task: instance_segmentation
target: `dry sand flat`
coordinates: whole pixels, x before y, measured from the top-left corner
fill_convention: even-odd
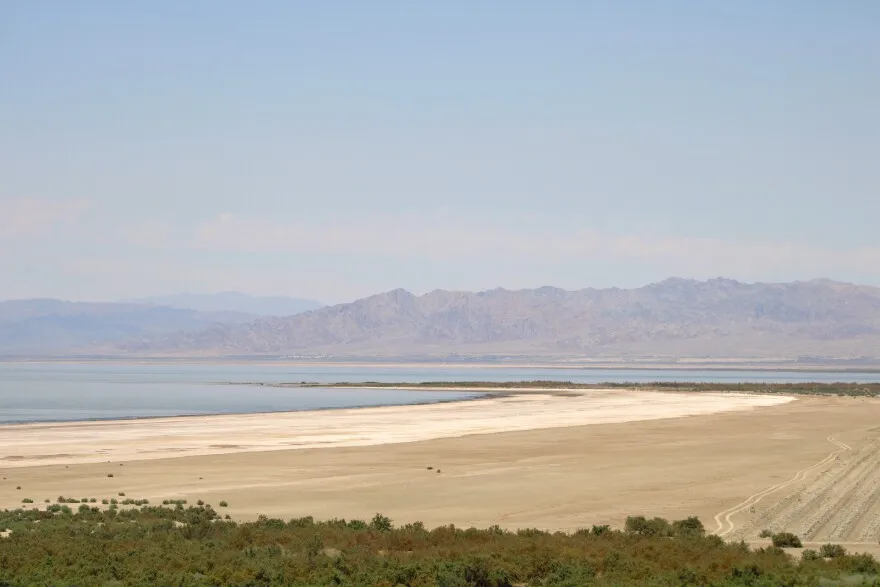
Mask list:
[[[784,529],[797,533],[807,541],[853,543],[877,540],[880,536],[880,428],[873,428],[866,433],[861,441],[855,447],[842,443],[832,436],[827,440],[837,446],[826,458],[798,473],[801,477],[793,483],[785,483],[773,492],[779,491],[780,497],[765,504],[750,504],[748,511],[740,515],[739,525],[731,527],[729,533],[733,537],[751,539],[765,528],[773,530]]]
[[[430,526],[451,523],[461,526],[539,527],[568,530],[601,523],[620,524],[630,513],[677,518],[696,514],[714,531],[714,516],[810,469],[780,491],[765,495],[750,513],[748,508],[733,515],[731,537],[755,535],[765,523],[752,519],[767,511],[781,525],[814,524],[815,512],[833,512],[815,527],[846,542],[854,542],[853,549],[864,550],[877,541],[864,521],[877,519],[880,507],[872,498],[878,485],[869,461],[877,445],[880,401],[862,398],[806,397],[785,404],[691,417],[604,423],[483,434],[381,445],[246,452],[164,458],[148,452],[157,446],[154,436],[127,437],[124,450],[138,459],[120,463],[82,463],[83,455],[69,457],[69,464],[26,466],[6,460],[0,483],[0,507],[16,507],[25,496],[38,502],[61,494],[79,497],[112,497],[122,490],[130,497],[205,499],[214,505],[226,499],[235,518],[251,519],[261,514],[286,518],[297,516],[368,518],[381,511],[399,522],[421,520]],[[410,414],[436,410],[446,418],[467,421],[481,401],[403,409]],[[571,407],[566,398],[522,398],[497,398],[496,405],[541,410],[553,405]],[[213,420],[220,428],[209,442],[242,443],[222,417]],[[23,453],[24,444],[9,448],[14,439],[5,428],[0,444],[7,456]],[[866,500],[816,498],[799,510],[791,504],[816,496],[867,496]],[[67,451],[49,428],[42,437],[55,453]],[[691,394],[652,394],[644,399],[655,405],[669,395],[680,401]],[[852,449],[813,469],[841,447],[829,441],[829,436]],[[615,409],[613,403],[592,411],[608,419]],[[49,453],[37,452],[39,435],[30,438],[32,455]],[[180,445],[180,439],[167,439],[164,448]],[[158,422],[107,423],[142,426]],[[425,427],[424,416],[413,423]],[[805,491],[800,501],[792,492]],[[845,503],[866,505],[848,509]],[[623,402],[639,396],[626,394]],[[464,412],[442,412],[455,407]],[[353,434],[342,429],[327,432]]]
[[[780,404],[792,400],[788,397],[714,393],[692,394],[633,391],[588,391],[562,395],[520,394],[441,404],[302,412],[77,423],[0,426],[0,468],[142,459],[325,447],[347,447],[418,441],[475,434],[645,420],[706,414]]]

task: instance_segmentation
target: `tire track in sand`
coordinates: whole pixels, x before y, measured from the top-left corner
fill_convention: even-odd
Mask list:
[[[745,537],[762,528],[791,531],[806,541],[852,541],[875,540],[880,532],[877,513],[880,508],[880,461],[876,458],[880,451],[880,438],[874,438],[840,458],[804,483],[786,492],[786,496],[763,511],[758,518],[738,525],[735,534]]]
[[[736,527],[732,518],[737,514],[753,506],[768,496],[805,479],[809,473],[834,461],[839,454],[851,450],[850,446],[835,439],[831,434],[826,440],[840,447],[820,461],[806,468],[796,472],[792,478],[767,488],[752,495],[732,507],[718,513],[713,517],[716,524],[715,534],[722,537],[732,533]]]

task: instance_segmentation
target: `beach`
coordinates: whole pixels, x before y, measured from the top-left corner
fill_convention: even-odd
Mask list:
[[[379,511],[400,523],[421,521],[428,525],[531,527],[569,531],[594,524],[621,525],[628,514],[679,518],[697,514],[715,532],[715,516],[747,504],[730,517],[732,537],[746,529],[756,535],[762,515],[823,478],[824,467],[809,469],[840,448],[828,442],[831,435],[854,450],[835,456],[842,483],[852,490],[854,479],[875,482],[880,469],[864,457],[877,440],[880,400],[838,397],[783,397],[766,395],[598,391],[558,395],[533,393],[431,405],[292,413],[13,426],[0,428],[1,457],[0,506],[17,508],[25,497],[37,504],[60,496],[111,498],[123,493],[133,499],[183,499],[230,504],[220,512],[244,521],[264,514],[285,519],[310,515],[320,518],[370,518]],[[873,516],[874,486],[865,485],[828,511]],[[865,528],[847,527],[844,521],[825,525],[841,540],[870,545]],[[807,473],[753,504],[748,499],[770,487],[786,483],[804,469]],[[780,514],[796,519],[789,507]]]
[[[471,435],[690,416],[776,405],[792,401],[792,397],[722,393],[666,393],[616,390],[574,391],[529,388],[468,401],[418,405],[274,413],[140,419],[136,420],[10,425],[0,427],[0,468],[93,463],[318,448],[335,448],[392,444]],[[468,389],[470,393],[492,390]]]

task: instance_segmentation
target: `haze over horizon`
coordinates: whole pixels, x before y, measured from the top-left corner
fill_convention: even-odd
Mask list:
[[[802,2],[703,4],[681,0],[650,6],[633,2],[568,3],[551,7],[517,0],[493,11],[491,4],[453,3],[404,6],[346,0],[309,6],[269,0],[251,6],[236,2],[118,4],[89,0],[73,3],[14,0],[5,4],[0,35],[0,270],[0,299],[41,297],[108,301],[161,294],[233,291],[312,298],[332,305],[400,287],[417,294],[439,289],[635,287],[674,276],[772,282],[826,278],[880,287],[880,196],[880,149],[879,4]]]
[[[544,284],[533,287],[511,288],[500,286],[472,290],[437,287],[430,290],[414,291],[401,287],[395,287],[370,293],[359,297],[326,304],[320,300],[308,299],[292,296],[276,296],[269,294],[262,295],[230,290],[197,294],[182,292],[171,294],[141,296],[121,299],[71,299],[36,296],[29,298],[0,299],[0,303],[9,302],[48,300],[77,303],[136,304],[155,305],[181,309],[191,309],[203,311],[240,311],[227,307],[236,303],[292,303],[304,305],[302,309],[291,313],[324,307],[342,305],[399,291],[422,297],[438,292],[482,294],[497,291],[536,291],[548,288],[572,293],[589,290],[637,290],[678,281],[699,284],[708,284],[714,282],[728,282],[743,285],[788,285],[798,283],[818,283],[827,282],[845,285],[875,287],[870,285],[818,277],[782,282],[737,280],[723,276],[717,276],[700,279],[670,276],[656,281],[624,288],[613,285],[605,287],[586,286],[570,288],[561,288],[551,284]],[[276,312],[239,310],[253,315],[276,316],[285,315],[285,312]]]

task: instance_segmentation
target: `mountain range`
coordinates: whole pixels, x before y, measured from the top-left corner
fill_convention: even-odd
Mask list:
[[[130,300],[135,303],[159,305],[179,309],[189,309],[205,312],[235,312],[260,316],[288,316],[323,307],[322,303],[314,300],[280,296],[253,296],[237,292],[228,291],[212,294],[194,294],[186,293],[174,295],[148,297]]]
[[[254,320],[256,316],[232,312],[201,312],[189,309],[177,309],[160,306],[126,303],[71,302],[51,299],[0,301],[0,355],[52,355],[91,350],[164,333],[204,329],[216,323],[234,324]]]
[[[880,355],[880,289],[825,280],[785,283],[744,283],[722,278],[700,281],[673,278],[636,289],[586,289],[571,291],[550,287],[514,291],[499,289],[475,293],[439,290],[420,296],[398,289],[345,304],[330,306],[287,317],[265,317],[243,323],[230,320],[201,329],[158,334],[124,342],[112,351],[124,354],[178,356],[259,356],[320,355],[422,357],[461,354],[560,357],[793,357],[805,355],[827,357],[874,357]]]
[[[146,339],[150,340],[160,335],[177,335],[184,332],[200,331],[218,323],[233,325],[255,320],[261,316],[274,315],[286,316],[323,306],[319,302],[297,298],[279,297],[256,297],[234,292],[224,292],[211,295],[184,294],[114,303],[104,302],[74,302],[52,299],[13,300],[0,302],[0,355],[37,356],[89,353],[117,352],[118,345]]]

